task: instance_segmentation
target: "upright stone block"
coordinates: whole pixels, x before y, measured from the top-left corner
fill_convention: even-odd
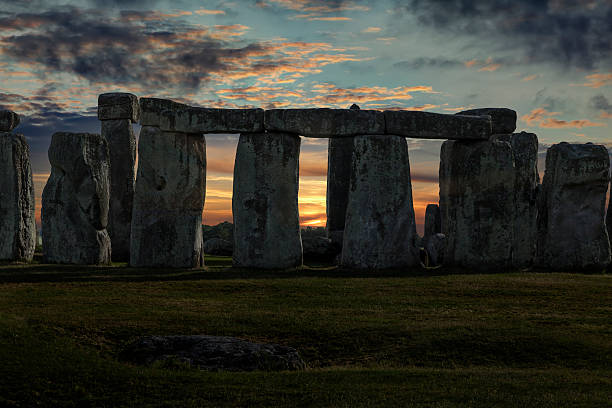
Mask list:
[[[474,142],[462,141],[447,141],[442,144],[439,175],[440,185],[440,208],[442,224],[442,232],[446,237],[445,264],[479,270],[504,270],[512,267],[512,251],[514,215],[515,211],[514,198],[515,172],[511,146],[507,142],[491,140]]]
[[[579,270],[602,269],[610,263],[610,246],[605,224],[605,204],[609,178],[610,161],[607,149],[603,145],[562,143],[551,146],[547,151],[545,175],[543,180],[538,217],[537,266],[554,270],[575,271]]]
[[[438,204],[428,204],[426,208],[425,218],[424,225],[424,231],[423,240],[426,241],[430,237],[438,233],[441,233],[441,220],[440,209]]]
[[[411,186],[409,158],[406,139],[400,136],[384,135],[355,136],[353,151],[350,184],[341,258],[341,266],[359,269],[377,269],[400,268],[417,266],[420,262],[415,242],[416,228]]]
[[[34,192],[30,162],[29,148],[24,136],[20,134],[4,133],[0,132],[0,261],[30,261],[33,257],[36,241],[35,209]],[[5,129],[11,127],[6,125]]]
[[[354,137],[347,137],[345,138],[329,138],[328,143],[327,195],[326,206],[327,223],[326,227],[328,236],[334,244],[342,245],[344,227],[345,223],[346,209],[348,203],[351,169],[352,156]]]
[[[42,194],[42,221],[43,253],[45,261],[51,263],[80,264],[108,264],[111,260],[111,250],[110,239],[106,229],[108,221],[109,195],[109,174],[108,145],[105,139],[97,134],[79,133],[81,134],[57,132],[53,135],[48,153],[51,166],[51,174]]]
[[[242,134],[238,143],[235,162],[232,206],[234,225],[234,243],[233,262],[235,266],[256,268],[281,269],[302,266],[302,246],[300,234],[298,205],[300,137],[284,133],[264,133],[262,134]]]
[[[139,159],[133,206],[131,230],[130,266],[142,267],[198,268],[204,265],[204,258],[202,232],[202,215],[205,199],[206,175],[206,143],[203,135],[165,132],[155,127],[143,126],[140,133],[138,152]]]
[[[133,203],[135,172],[136,148],[136,141],[131,122],[139,116],[138,98],[134,95],[121,93],[99,95],[99,118],[101,122],[102,136],[108,141],[110,158],[110,200],[108,232],[111,238],[113,261],[129,261],[130,239],[131,220]]]

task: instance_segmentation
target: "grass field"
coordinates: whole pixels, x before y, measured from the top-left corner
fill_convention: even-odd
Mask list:
[[[208,258],[208,270],[139,270],[117,265],[110,267],[74,267],[35,264],[0,266],[0,406],[149,407],[244,406],[386,406],[447,407],[463,406],[612,407],[612,276],[604,274],[517,273],[505,274],[460,274],[447,271],[356,273],[323,267],[281,272],[237,270],[230,268],[230,258]],[[149,334],[204,334],[234,336],[253,341],[277,343],[297,348],[310,368],[301,372],[212,373],[189,369],[133,366],[117,358],[124,346],[138,336]]]

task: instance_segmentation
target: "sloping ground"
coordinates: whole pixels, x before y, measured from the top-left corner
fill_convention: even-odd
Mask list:
[[[307,268],[301,271],[269,272],[230,269],[228,258],[207,258],[208,271],[135,270],[117,266],[111,268],[69,267],[46,265],[0,266],[0,406],[338,406],[551,406],[607,407],[612,390],[612,276],[606,275],[524,273],[475,275],[455,274],[428,276],[426,272],[353,273],[326,268]],[[304,372],[209,373],[180,367],[139,367],[121,361],[117,356],[135,337],[151,334],[202,334],[239,337],[251,341],[276,343],[296,348],[310,367]]]

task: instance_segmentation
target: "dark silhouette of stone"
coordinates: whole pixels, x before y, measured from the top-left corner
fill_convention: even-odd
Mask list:
[[[334,261],[340,252],[341,248],[341,244],[335,243],[329,238],[317,236],[302,236],[303,256],[305,261],[326,262],[330,262]]]
[[[444,255],[446,244],[446,236],[441,233],[436,233],[430,236],[429,236],[424,245],[424,248],[427,254],[428,264],[427,266],[432,267],[442,265],[444,261]]]
[[[492,135],[491,118],[486,116],[451,115],[417,111],[385,111],[386,130],[385,134],[397,135],[414,138],[437,139],[452,139],[463,140],[467,139],[486,140]]]
[[[424,233],[423,240],[426,241],[430,237],[436,234],[441,232],[441,218],[439,206],[438,204],[428,204],[426,208],[425,218],[424,225]]]
[[[300,147],[300,138],[294,135],[282,133],[266,133],[264,134],[241,134],[238,144],[235,162],[232,206],[234,225],[234,243],[233,262],[235,266],[257,268],[279,269],[302,266],[302,246],[300,236],[298,205],[299,172],[298,168]]]
[[[512,134],[516,129],[516,124],[517,116],[516,111],[506,108],[481,108],[477,109],[472,109],[456,113],[459,115],[490,116],[492,120],[492,134]]]
[[[122,354],[124,359],[138,364],[149,365],[156,363],[168,366],[175,366],[185,365],[203,370],[214,371],[253,371],[257,370],[270,371],[301,370],[305,369],[306,365],[294,348],[273,344],[252,343],[238,338],[200,335],[184,335],[180,336],[144,336],[128,346]]]
[[[341,258],[341,265],[352,268],[363,269],[381,269],[411,267],[419,265],[419,255],[415,245],[416,228],[412,197],[409,159],[406,139],[398,136],[374,135],[355,136],[352,163],[351,177]]]
[[[206,182],[206,144],[203,135],[171,132],[165,132],[155,127],[145,126],[141,129],[139,141],[139,160],[132,216],[131,233],[130,266],[142,267],[198,268],[204,265],[202,231],[202,211],[204,206]]]
[[[20,123],[20,119],[18,114],[12,111],[8,110],[0,110],[0,132],[11,132]]]
[[[109,168],[108,145],[105,139],[98,134],[58,132],[54,134],[48,151],[51,173],[42,195],[42,220],[43,254],[45,261],[49,263],[82,264],[109,264],[111,260],[111,248],[110,239],[106,229],[108,221],[109,195]]]
[[[35,208],[34,190],[30,162],[29,147],[23,135],[17,134],[0,132],[0,260],[7,261],[30,261],[33,257],[36,241]],[[12,127],[3,125],[4,129]]]
[[[232,256],[233,246],[232,242],[223,239],[217,238],[213,238],[204,242],[203,250],[205,254],[209,255],[224,256]]]
[[[329,138],[328,144],[327,196],[326,207],[328,237],[336,244],[341,245],[342,243],[346,212],[346,207],[348,202],[351,168],[352,154],[354,137],[347,137],[345,138]]]
[[[610,246],[605,224],[605,204],[609,178],[610,161],[607,149],[604,145],[560,143],[552,146],[547,150],[545,175],[543,181],[538,216],[537,266],[554,270],[601,270],[610,263]]]
[[[439,175],[440,185],[440,208],[442,223],[442,232],[446,237],[445,265],[458,266],[478,270],[503,270],[512,268],[512,249],[515,206],[514,201],[515,171],[511,145],[505,141],[447,141],[442,144]]]
[[[138,122],[140,118],[139,102],[137,96],[129,93],[105,93],[98,96],[98,118],[102,121],[109,120],[126,119],[132,122]]]

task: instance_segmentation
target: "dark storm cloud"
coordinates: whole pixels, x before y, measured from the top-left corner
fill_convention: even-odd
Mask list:
[[[578,1],[560,0],[396,0],[396,12],[393,17],[395,25],[407,26],[402,22],[406,16],[415,16],[418,24],[449,35],[469,37],[472,41],[472,46],[495,52],[514,51],[519,50],[520,58],[530,62],[550,62],[566,67],[576,67],[588,69],[612,66],[612,2],[608,0],[582,0]]]
[[[597,111],[602,111],[611,115],[612,111],[612,106],[607,98],[603,94],[599,94],[592,97],[589,102],[589,107]]]

